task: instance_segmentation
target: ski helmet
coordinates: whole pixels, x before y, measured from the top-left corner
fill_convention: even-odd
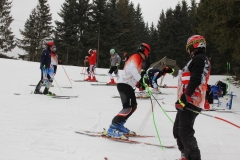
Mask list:
[[[115,53],[115,49],[111,49],[110,52],[110,54],[114,54]]]
[[[88,53],[91,54],[93,53],[93,50],[91,49],[89,49]]]
[[[49,47],[55,46],[55,44],[51,41],[47,42],[46,41],[46,45]]]
[[[150,53],[150,46],[149,45],[145,43],[141,43],[138,47],[137,53],[138,52],[143,53],[147,58]]]
[[[190,38],[188,38],[186,46],[186,49],[187,53],[189,48],[190,52],[194,50],[194,49],[201,48],[206,48],[206,41],[204,37],[200,35],[195,35],[191,36]]]

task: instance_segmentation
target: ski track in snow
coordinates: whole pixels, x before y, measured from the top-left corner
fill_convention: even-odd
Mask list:
[[[112,119],[122,108],[122,106],[120,98],[111,98],[111,95],[119,95],[115,86],[92,86],[87,82],[79,82],[69,81],[68,77],[75,80],[81,80],[87,77],[81,74],[83,70],[81,67],[69,66],[63,66],[69,76],[67,77],[61,65],[59,65],[55,79],[53,83],[54,87],[49,90],[59,95],[80,95],[76,98],[66,99],[56,99],[43,95],[30,94],[36,88],[28,84],[38,84],[40,74],[39,63],[16,60],[0,59],[0,71],[1,75],[0,84],[1,89],[0,98],[0,160],[67,160],[104,160],[104,156],[111,160],[144,160],[148,159],[155,160],[174,160],[180,157],[180,153],[176,147],[171,149],[166,148],[163,150],[159,147],[143,145],[144,144],[127,144],[96,137],[90,137],[74,133],[77,130],[81,130],[102,131],[103,128],[108,128]],[[240,158],[240,129],[222,121],[203,115],[199,115],[196,120],[195,125],[196,136],[201,151],[202,159],[207,160],[217,160],[215,159],[227,160],[231,159],[236,160]],[[153,123],[150,100],[137,100],[138,104],[138,108],[126,123],[126,127],[140,134],[156,136],[149,138],[136,138],[136,140],[152,143],[159,144],[155,129]],[[172,134],[172,124],[169,119],[165,116],[158,104],[153,99],[155,121],[159,132],[162,143],[168,145],[177,144]],[[223,118],[240,126],[240,90],[231,84],[230,89],[238,96],[233,99],[232,111],[235,113],[217,112],[213,111],[203,113]],[[157,98],[165,98],[157,102],[166,110],[175,111],[174,104],[176,100],[176,89],[172,88],[161,88],[162,93],[169,93],[169,95],[153,95]],[[171,86],[177,85],[177,78],[173,78],[169,75],[166,75],[162,83]],[[214,85],[218,80],[225,81],[227,76],[211,76],[209,84]],[[219,107],[214,104],[214,108],[226,108],[226,104],[229,100],[228,96],[220,99],[223,104]],[[108,82],[109,76],[97,76],[97,80]],[[96,68],[97,73],[102,74],[107,73],[108,69]],[[167,112],[170,118],[174,121],[176,112]],[[70,89],[60,87],[64,86],[70,86],[74,86]],[[21,95],[13,95],[18,92]]]

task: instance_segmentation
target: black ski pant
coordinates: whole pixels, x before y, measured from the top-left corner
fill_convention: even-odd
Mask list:
[[[136,110],[137,106],[136,98],[134,90],[130,85],[123,83],[118,83],[117,86],[118,91],[120,95],[121,100],[123,108],[117,115],[113,118],[112,123],[119,124],[122,122],[126,122],[128,118],[132,115],[135,110]]]
[[[185,154],[186,158],[189,160],[201,160],[200,150],[199,150],[196,138],[194,137],[195,131],[193,128],[195,120],[198,114],[188,110],[186,108],[197,111],[197,112],[201,112],[201,108],[199,108],[189,103],[183,108],[185,108],[184,111],[180,110],[178,110],[176,116],[173,128],[173,135],[177,142],[178,148],[181,152]]]

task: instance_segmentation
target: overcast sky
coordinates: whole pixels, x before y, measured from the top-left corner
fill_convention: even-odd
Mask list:
[[[162,10],[166,11],[167,9],[171,7],[173,8],[181,1],[177,0],[129,0],[133,2],[135,7],[136,7],[138,3],[139,3],[142,10],[144,21],[149,23],[149,25],[151,25],[152,21],[156,27],[160,14]],[[28,19],[31,12],[37,5],[38,4],[38,0],[12,0],[12,7],[11,14],[14,20],[11,25],[12,30],[14,34],[17,38],[22,38],[19,32],[19,28],[22,29],[24,28],[24,25],[27,19]],[[64,0],[48,0],[48,4],[50,5],[50,12],[52,13],[53,25],[55,25],[54,22],[56,20],[62,21],[58,15],[57,12],[59,12],[61,8],[61,5],[66,1]],[[24,51],[20,50],[16,47],[11,53],[8,53],[9,56],[17,56],[17,53],[22,54],[24,54]],[[186,0],[189,6],[191,0]],[[200,0],[196,0],[197,3]]]

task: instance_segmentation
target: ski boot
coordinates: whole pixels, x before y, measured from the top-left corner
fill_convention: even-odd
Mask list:
[[[150,98],[150,95],[144,90],[137,95],[141,98]]]
[[[116,83],[113,78],[112,78],[110,82],[108,84],[112,85],[116,84]]]
[[[34,94],[44,94],[39,90],[35,89]]]
[[[185,156],[185,154],[183,153],[181,153],[181,158],[177,160],[188,160]]]
[[[95,75],[91,80],[87,80],[90,82],[98,82],[96,79]]]
[[[87,80],[86,78],[85,81],[91,81],[91,76],[88,76]]]
[[[120,123],[118,129],[118,130],[124,134],[129,135],[136,135],[136,133],[132,131],[131,132],[128,128],[124,127],[124,124],[127,122],[124,121]]]
[[[45,88],[43,92],[44,95],[56,96],[56,94],[49,91],[49,88]]]
[[[124,136],[124,134],[117,129],[119,125],[115,124],[111,124],[108,130],[104,132],[103,131],[103,135],[115,138],[124,139],[128,139],[128,138]]]
[[[161,94],[160,90],[159,90],[156,88],[155,88],[150,91],[154,94]]]

